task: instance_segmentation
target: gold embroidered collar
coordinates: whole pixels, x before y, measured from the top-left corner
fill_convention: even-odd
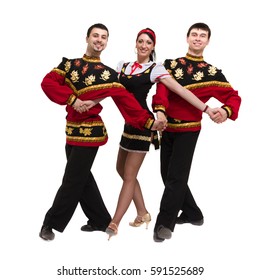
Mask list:
[[[95,63],[100,62],[101,62],[100,57],[93,57],[87,56],[85,53],[83,56],[83,60],[87,62],[97,62]]]
[[[204,61],[203,56],[195,56],[188,53],[187,52],[186,57],[187,59],[195,61]]]

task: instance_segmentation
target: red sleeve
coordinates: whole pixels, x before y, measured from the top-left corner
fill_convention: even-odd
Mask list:
[[[114,92],[111,96],[112,98],[125,120],[125,122],[139,129],[141,129],[145,128],[150,129],[154,122],[154,116],[151,115],[147,110],[143,109],[139,103],[136,99],[133,94],[122,88],[123,89],[116,89],[120,91],[118,93]]]
[[[93,100],[101,98],[112,97],[113,100],[118,108],[126,123],[128,123],[133,126],[139,129],[143,129],[145,128],[150,129],[154,122],[154,117],[147,110],[143,109],[132,93],[128,92],[121,84],[117,84],[121,86],[116,86],[115,84],[111,84],[111,87],[106,88],[102,89],[88,91],[86,94],[81,94],[80,97],[81,100]],[[88,114],[92,113],[97,106],[96,104],[88,113]]]
[[[85,99],[93,100],[106,97],[111,96],[117,107],[127,123],[139,129],[145,128],[150,129],[154,122],[154,118],[149,114],[147,110],[143,109],[141,106],[132,94],[126,90],[123,86],[117,87],[112,84],[111,83],[111,87],[99,90],[93,90],[89,91],[85,94],[80,95],[80,100],[87,100]],[[49,99],[54,102],[61,105],[72,105],[76,98],[77,98],[72,89],[66,84],[63,76],[53,71],[45,76],[41,84],[42,89]],[[74,115],[81,119],[87,115],[89,116],[95,112],[97,115],[101,110],[103,106],[96,105],[88,112],[81,114],[77,113],[74,109],[69,106],[67,108],[68,113],[73,115],[73,116],[73,118],[77,118]]]
[[[163,84],[159,82],[156,86],[156,94],[153,96],[152,101],[152,107],[154,112],[161,111],[165,112],[167,107],[169,106],[169,101],[168,96],[170,92],[168,88]]]
[[[61,105],[65,105],[69,104],[70,105],[75,101],[76,97],[73,93],[73,91],[65,82],[65,78],[61,75],[53,71],[52,71],[46,75],[43,79],[42,83],[41,84],[42,89],[48,98],[52,101],[56,103]]]
[[[241,98],[238,94],[238,91],[235,90],[231,87],[212,87],[211,89],[213,93],[215,98],[219,100],[223,105],[222,107],[227,109],[229,113],[229,118],[232,120],[236,120],[238,116],[238,113],[240,108],[241,102]]]

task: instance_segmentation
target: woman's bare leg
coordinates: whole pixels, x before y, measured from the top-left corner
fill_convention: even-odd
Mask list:
[[[119,197],[117,206],[112,222],[118,225],[129,206],[134,197],[140,195],[140,190],[141,192],[140,186],[137,180],[137,175],[139,171],[143,161],[146,153],[131,152],[124,151],[123,149],[119,149],[117,165],[117,170],[123,180],[123,185]],[[139,197],[136,198],[137,203],[140,203],[144,200],[141,193],[141,198]],[[136,185],[138,190],[135,195]]]

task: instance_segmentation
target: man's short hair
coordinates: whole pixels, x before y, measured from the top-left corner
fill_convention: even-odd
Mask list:
[[[189,28],[187,34],[187,36],[188,38],[192,29],[200,29],[208,32],[208,39],[209,39],[211,35],[211,31],[208,25],[204,23],[196,23],[194,24]]]
[[[106,30],[108,34],[109,37],[109,32],[107,27],[103,24],[99,23],[95,23],[97,24],[92,24],[94,25],[90,26],[87,32],[87,37],[89,37],[91,32],[93,28],[98,28],[104,30]]]

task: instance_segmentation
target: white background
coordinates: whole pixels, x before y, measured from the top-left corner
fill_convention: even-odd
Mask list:
[[[10,1],[1,4],[1,111],[1,147],[0,230],[1,278],[5,280],[13,279],[150,279],[175,279],[174,276],[150,276],[150,268],[154,266],[171,267],[182,266],[186,267],[201,266],[206,270],[201,276],[179,276],[179,279],[259,279],[259,182],[258,178],[259,166],[259,50],[257,41],[260,26],[257,1],[170,1],[88,1],[78,0]],[[222,70],[226,77],[243,99],[239,116],[235,122],[228,120],[225,124],[217,125],[204,116],[203,127],[195,153],[190,179],[190,187],[205,216],[205,223],[201,228],[189,225],[176,226],[172,239],[159,244],[152,241],[153,229],[163,189],[159,169],[159,151],[150,150],[141,169],[139,176],[147,207],[153,218],[148,228],[132,228],[127,225],[137,215],[132,204],[120,224],[119,234],[108,242],[104,232],[85,233],[80,231],[80,227],[87,222],[79,206],[64,233],[57,233],[54,242],[44,242],[38,235],[45,214],[51,205],[62,178],[65,165],[65,108],[51,102],[43,93],[40,86],[42,78],[65,57],[72,58],[81,57],[86,50],[85,37],[88,27],[97,22],[103,22],[110,30],[108,46],[102,55],[102,62],[114,68],[120,60],[135,60],[135,41],[137,32],[146,27],[152,28],[157,34],[157,61],[185,55],[187,50],[186,35],[189,26],[196,22],[205,22],[212,28],[211,41],[204,54],[204,59]],[[100,149],[93,167],[93,172],[110,213],[114,213],[122,182],[116,172],[115,167],[118,145],[123,127],[123,120],[113,102],[108,99],[103,102],[102,117],[106,124],[110,141]],[[63,266],[67,268],[110,268],[114,265],[118,268],[141,268],[143,276],[57,276],[57,270]],[[213,106],[218,105],[213,99],[209,104]]]

